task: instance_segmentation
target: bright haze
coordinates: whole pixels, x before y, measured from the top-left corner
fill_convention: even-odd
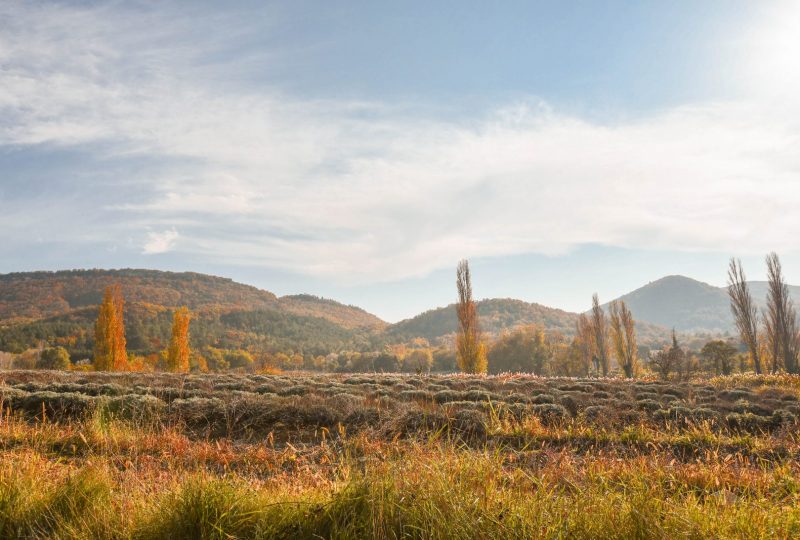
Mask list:
[[[454,268],[460,258],[470,258],[477,297],[513,297],[571,310],[585,310],[594,291],[605,301],[667,274],[681,274],[722,286],[729,256],[741,257],[750,278],[763,279],[763,254],[775,250],[781,255],[789,282],[800,282],[800,3],[772,1],[574,2],[50,2],[5,0],[0,9],[0,272],[127,267],[201,271],[229,277],[282,294],[308,292],[359,305],[391,322],[455,299]]]

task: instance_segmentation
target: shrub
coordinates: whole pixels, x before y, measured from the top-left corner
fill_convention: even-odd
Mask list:
[[[434,400],[439,404],[448,402],[453,401],[462,401],[464,394],[461,392],[450,390],[444,390],[434,394]]]
[[[468,410],[459,410],[449,422],[451,433],[465,440],[473,441],[486,439],[487,433],[487,429],[485,416],[478,411]]]
[[[574,396],[568,395],[562,395],[559,400],[560,404],[573,416],[577,414],[579,409],[578,402]]]
[[[380,422],[381,417],[379,411],[373,408],[360,408],[353,411],[344,418],[343,423],[346,427],[352,427],[359,428],[377,426]]]
[[[606,406],[599,405],[601,406],[593,405],[595,406],[589,406],[585,408],[581,411],[581,414],[584,419],[588,421],[596,421],[610,416],[611,412]]]
[[[279,389],[277,393],[280,396],[305,396],[308,392],[308,388],[304,386],[300,385],[294,385],[285,388]]]
[[[57,393],[49,391],[34,392],[9,400],[13,410],[21,411],[30,416],[35,416],[41,418],[42,412],[50,419],[56,420],[81,418],[91,411],[95,405],[95,398],[77,393]]]
[[[768,417],[758,416],[751,413],[731,413],[724,418],[731,429],[753,433],[764,432],[768,431],[773,427],[772,418]]]
[[[71,366],[70,356],[66,349],[62,347],[53,347],[51,348],[47,348],[42,351],[36,364],[37,369],[60,370],[68,370]]]
[[[405,436],[410,436],[423,435],[432,432],[437,432],[447,427],[448,419],[442,412],[436,411],[425,411],[417,409],[413,409],[405,412],[393,422],[389,428],[390,433]]]
[[[569,418],[569,413],[563,406],[550,403],[544,403],[532,405],[530,409],[533,414],[537,416],[544,425],[551,425],[562,421]]]
[[[398,396],[400,400],[405,401],[433,401],[433,394],[427,391],[421,390],[405,390],[400,392]]]
[[[637,402],[638,409],[645,411],[652,412],[660,409],[661,407],[660,402],[650,399],[646,399]]]
[[[734,411],[738,413],[749,413],[754,414],[760,416],[768,416],[773,413],[771,410],[758,404],[752,403],[745,400],[738,400],[734,405]]]
[[[103,410],[118,418],[139,421],[148,421],[158,419],[166,409],[167,406],[165,402],[151,395],[130,394],[126,395],[108,398],[102,401]]]

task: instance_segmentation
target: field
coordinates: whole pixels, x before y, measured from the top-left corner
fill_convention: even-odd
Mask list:
[[[800,536],[800,441],[797,434],[800,378],[789,376],[732,376],[691,383],[513,376],[289,375],[193,375],[10,371],[0,373],[3,410],[0,424],[0,538],[792,538]]]

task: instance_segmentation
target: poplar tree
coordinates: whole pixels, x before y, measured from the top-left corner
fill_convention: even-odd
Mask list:
[[[728,278],[728,294],[730,299],[731,309],[741,339],[747,347],[756,373],[762,374],[762,366],[759,348],[758,323],[758,312],[750,293],[749,286],[740,261],[732,258],[729,263]]]
[[[638,349],[635,331],[635,323],[631,312],[623,300],[619,300],[611,303],[610,307],[611,325],[611,336],[617,359],[627,378],[634,378],[638,370]]]
[[[190,349],[189,344],[189,327],[191,316],[187,307],[184,306],[176,310],[173,317],[173,321],[172,332],[169,346],[167,352],[167,359],[166,366],[168,371],[175,372],[189,372],[189,366]]]
[[[468,261],[462,259],[457,268],[457,281],[458,301],[456,307],[459,324],[459,331],[456,338],[457,362],[460,369],[466,373],[486,373],[488,366],[486,348],[481,338],[476,306],[472,296],[471,278]]]
[[[595,293],[592,298],[591,322],[594,335],[594,362],[596,371],[601,371],[603,376],[607,376],[610,368],[609,353],[608,322],[604,312],[599,303],[598,295]]]
[[[99,371],[124,371],[128,369],[128,362],[123,314],[124,304],[120,286],[114,285],[106,288],[95,325],[94,368]]]

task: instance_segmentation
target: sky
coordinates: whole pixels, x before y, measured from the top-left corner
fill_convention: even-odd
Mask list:
[[[800,283],[800,16],[800,1],[775,1],[407,2],[336,1],[250,2],[57,2],[3,0],[0,4],[0,272],[126,267],[213,273],[283,294],[310,293],[360,306],[391,322],[455,300],[455,266],[460,259],[470,259],[476,298],[512,297],[574,311],[587,309],[594,291],[607,301],[671,273],[723,286],[728,258],[741,257],[749,278],[764,279],[763,255],[778,251],[789,282]]]

